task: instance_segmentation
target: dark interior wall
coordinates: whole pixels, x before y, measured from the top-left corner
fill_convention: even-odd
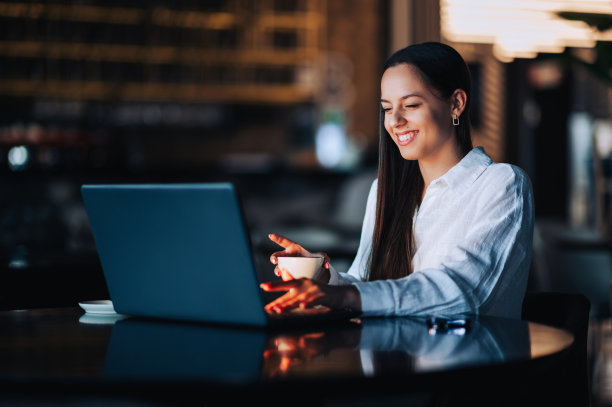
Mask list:
[[[533,181],[534,187],[534,198],[537,202],[536,209],[536,216],[563,219],[567,219],[568,211],[568,122],[571,106],[569,102],[571,98],[571,80],[568,72],[564,80],[555,88],[535,90],[532,96],[540,111],[541,118],[534,130],[534,138],[535,172]]]
[[[531,179],[534,194],[536,217],[551,218],[566,221],[568,212],[568,121],[571,108],[571,70],[565,66],[563,78],[556,86],[541,88],[534,87],[528,79],[528,67],[535,61],[518,59],[506,65],[507,85],[507,124],[506,150],[509,163],[517,165],[526,171]]]

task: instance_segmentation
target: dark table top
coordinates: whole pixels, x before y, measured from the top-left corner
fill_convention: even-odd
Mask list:
[[[436,387],[460,382],[456,379],[483,380],[499,371],[509,372],[512,368],[559,355],[573,343],[572,335],[562,330],[519,320],[483,317],[476,318],[467,332],[432,333],[424,320],[407,318],[356,319],[340,323],[285,328],[259,329],[130,318],[119,316],[92,316],[75,307],[0,312],[0,393],[9,398],[35,394],[49,397],[69,393],[84,396],[108,397],[110,393],[124,397],[136,395],[151,397],[160,402],[161,392],[186,395],[195,393],[226,398],[251,393],[261,397],[273,391],[276,396],[305,389],[304,398],[326,395],[351,394],[355,395],[375,389],[385,391],[392,389],[435,391]]]

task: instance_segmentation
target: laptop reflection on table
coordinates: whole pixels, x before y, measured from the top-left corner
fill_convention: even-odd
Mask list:
[[[188,381],[203,380],[209,382],[228,383],[247,383],[259,378],[267,332],[256,329],[243,329],[183,323],[128,318],[114,323],[109,345],[107,350],[102,378],[113,380],[153,380]]]

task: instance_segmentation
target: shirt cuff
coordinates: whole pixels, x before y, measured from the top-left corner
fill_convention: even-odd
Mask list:
[[[330,278],[328,284],[331,285],[348,285],[359,280],[350,275],[346,273],[339,273],[330,265],[329,271],[330,273]]]
[[[358,290],[360,294],[362,316],[386,316],[395,314],[397,295],[390,286],[383,281],[373,281],[369,282],[354,282],[353,284]]]

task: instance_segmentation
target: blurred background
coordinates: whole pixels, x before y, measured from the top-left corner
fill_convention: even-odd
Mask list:
[[[385,60],[392,52],[414,42],[445,41],[458,49],[469,64],[474,82],[473,106],[474,144],[483,146],[494,160],[518,165],[530,175],[535,195],[537,222],[529,290],[582,291],[592,300],[594,316],[609,316],[609,283],[612,278],[611,248],[612,218],[612,2],[605,0],[498,0],[179,0],[173,1],[53,0],[41,2],[0,0],[0,300],[3,307],[64,303],[107,296],[79,188],[83,183],[124,182],[234,182],[241,195],[259,264],[268,277],[273,270],[266,257],[276,248],[266,241],[269,232],[284,233],[313,251],[328,251],[337,270],[346,271],[356,251],[367,192],[376,172],[380,73]]]
[[[532,179],[537,217],[529,291],[578,291],[591,299],[593,319],[610,316],[609,289],[612,278],[612,2],[608,0],[159,0],[64,0],[32,1],[0,1],[0,308],[64,305],[108,296],[80,193],[82,183],[131,182],[233,182],[241,194],[261,278],[273,278],[268,256],[276,248],[267,241],[268,232],[283,233],[313,251],[327,251],[339,271],[348,269],[357,248],[367,192],[376,173],[380,74],[385,60],[393,51],[415,42],[442,41],[455,46],[469,63],[474,85],[472,119],[475,145],[482,145],[494,160],[519,165]],[[605,366],[598,371],[602,391],[612,395],[612,369]]]

